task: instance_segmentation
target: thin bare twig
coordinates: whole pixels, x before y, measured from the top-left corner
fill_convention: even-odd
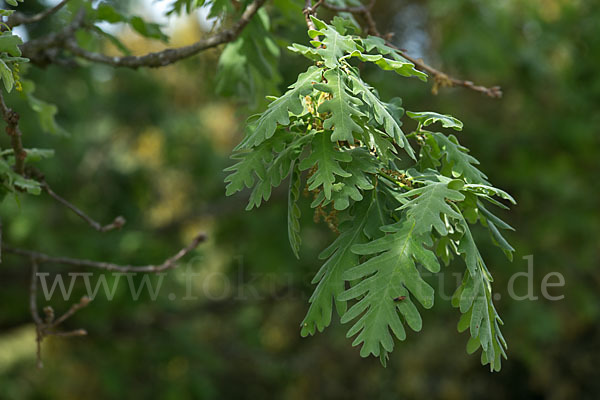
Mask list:
[[[333,11],[340,12],[345,12],[349,13],[362,15],[367,23],[368,31],[367,33],[372,35],[379,36],[380,35],[376,27],[376,24],[372,16],[371,11],[375,4],[376,0],[371,0],[368,4],[360,6],[350,7],[343,7],[337,6],[323,2],[323,7]]]
[[[26,152],[23,148],[22,139],[21,140],[22,134],[19,128],[18,123],[20,118],[19,114],[8,108],[3,97],[0,93],[0,109],[3,119],[7,124],[6,131],[11,140],[11,145],[13,149],[15,160],[15,164],[14,169],[17,174],[23,175],[24,171]]]
[[[32,272],[30,286],[30,309],[34,322],[38,325],[43,325],[44,323],[40,316],[38,312],[37,303],[37,284],[38,264],[36,259],[32,258],[31,261],[32,269],[31,267]]]
[[[316,27],[314,23],[310,17],[312,16],[316,16],[316,12],[319,7],[323,4],[324,4],[324,0],[318,0],[316,4],[313,7],[312,3],[312,0],[305,0],[305,5],[302,11],[304,15],[307,26],[309,30],[316,30]]]
[[[382,35],[378,30],[375,21],[372,16],[372,8],[374,7],[376,0],[371,0],[367,5],[352,7],[341,7],[330,4],[323,1],[323,7],[338,12],[347,12],[363,16],[367,25],[368,34],[380,37],[386,40],[386,44],[399,52],[399,54],[414,64],[416,68],[431,75],[434,80],[433,93],[437,94],[439,87],[450,87],[461,86],[484,94],[492,98],[498,98],[502,97],[502,92],[499,86],[488,87],[477,85],[470,81],[457,79],[425,63],[422,59],[418,59],[407,54],[405,50],[401,49],[389,42],[389,35]]]
[[[487,87],[480,85],[475,85],[472,81],[462,80],[452,77],[441,71],[432,67],[425,63],[420,59],[415,58],[409,55],[403,50],[388,42],[385,44],[395,49],[405,58],[414,64],[417,69],[428,73],[434,77],[434,86],[432,90],[436,95],[439,87],[452,87],[461,86],[481,93],[493,98],[501,98],[503,93],[500,86]]]
[[[53,322],[48,324],[48,328],[55,328],[61,324],[66,320],[72,316],[79,310],[87,306],[91,301],[89,297],[85,296],[81,298],[79,303],[73,304],[69,310],[64,314]]]
[[[88,332],[84,329],[77,329],[75,330],[63,332],[50,332],[45,335],[47,336],[65,337],[82,336],[86,336]]]
[[[319,7],[324,4],[325,0],[318,0],[312,8],[315,13]]]
[[[199,233],[189,245],[179,251],[171,257],[165,260],[162,264],[141,266],[122,265],[106,262],[93,261],[89,260],[66,257],[55,257],[39,252],[5,246],[3,247],[4,252],[30,258],[43,263],[50,263],[101,269],[109,271],[125,272],[156,273],[170,269],[175,268],[179,260],[207,239],[205,233]]]
[[[120,229],[127,221],[121,216],[117,216],[111,223],[104,226],[94,220],[74,205],[54,192],[46,182],[42,180],[41,184],[42,188],[53,198],[60,203],[72,211],[91,226],[91,227],[100,232],[105,232],[116,229]]]
[[[107,64],[116,67],[126,67],[135,69],[141,67],[149,67],[153,68],[166,66],[199,53],[200,52],[235,40],[257,12],[267,0],[254,0],[251,4],[247,6],[239,20],[229,29],[224,30],[210,37],[198,41],[191,45],[177,48],[170,48],[140,56],[131,56],[113,57],[98,53],[88,51],[80,47],[72,36],[64,42],[64,47],[77,56],[90,61],[100,63]]]
[[[51,33],[35,39],[30,40],[20,46],[22,52],[22,56],[30,59],[30,62],[39,66],[45,66],[53,63],[69,65],[69,61],[60,58],[60,53],[66,42],[69,38],[73,38],[77,30],[85,26],[85,10],[83,7],[76,15],[72,22],[59,31]]]
[[[36,327],[36,349],[37,367],[42,369],[43,365],[41,359],[41,343],[43,339],[43,335],[42,328],[44,325],[44,323],[40,316],[38,312],[37,303],[37,281],[38,265],[35,259],[31,259],[32,271],[30,285],[29,297],[30,301],[30,311],[34,322]]]
[[[30,286],[30,309],[32,317],[36,327],[36,344],[37,348],[36,352],[37,364],[37,368],[43,368],[41,353],[41,346],[45,337],[50,336],[57,336],[66,337],[87,335],[87,332],[83,329],[78,329],[71,331],[63,332],[55,330],[56,328],[80,309],[88,305],[91,299],[84,296],[79,303],[73,305],[68,311],[55,321],[53,321],[54,312],[50,306],[43,309],[47,316],[46,321],[42,320],[39,314],[37,306],[37,286],[38,264],[37,259],[31,258],[32,272]]]
[[[78,329],[70,331],[57,331],[56,329],[79,310],[89,304],[90,300],[86,295],[77,303],[72,305],[66,313],[54,320],[54,310],[50,307],[44,307],[46,317],[44,321],[39,314],[37,304],[37,292],[38,262],[45,262],[99,268],[111,271],[128,272],[151,272],[155,273],[176,267],[179,260],[206,239],[206,235],[201,233],[186,247],[182,249],[159,265],[151,265],[138,267],[130,266],[122,266],[110,263],[76,259],[64,257],[53,257],[42,253],[20,249],[4,247],[6,252],[30,258],[32,266],[32,270],[30,286],[30,311],[36,327],[37,359],[37,367],[42,369],[41,345],[45,337],[49,336],[68,337],[88,335],[85,329]]]
[[[40,21],[50,16],[58,11],[71,0],[62,0],[57,4],[53,7],[45,10],[39,13],[32,16],[27,16],[21,13],[17,12],[13,14],[8,18],[7,25],[11,28],[21,25],[35,23]]]
[[[377,0],[370,0],[369,4],[360,6],[348,7],[338,6],[324,2],[323,2],[322,6],[333,11],[340,12],[356,13],[356,14],[365,12],[366,11],[370,11],[373,7],[376,1]]]

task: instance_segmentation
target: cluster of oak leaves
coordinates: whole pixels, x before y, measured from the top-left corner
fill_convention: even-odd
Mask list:
[[[500,229],[513,229],[489,211],[489,204],[507,208],[494,197],[514,202],[510,195],[492,186],[476,166],[478,162],[454,136],[424,129],[435,123],[460,132],[463,123],[452,117],[431,112],[405,112],[417,125],[417,130],[407,135],[402,132],[400,119],[404,114],[400,99],[383,102],[375,89],[362,80],[356,62],[373,63],[384,70],[425,80],[426,76],[380,38],[371,36],[364,38],[354,35],[349,21],[336,17],[329,25],[313,17],[316,30],[309,31],[312,47],[295,44],[288,48],[314,62],[280,98],[274,98],[266,110],[248,121],[247,134],[231,156],[238,162],[229,168],[227,195],[252,187],[248,208],[258,207],[289,176],[288,232],[292,249],[297,256],[300,245],[299,207],[297,203],[304,187],[313,194],[312,206],[321,214],[327,206],[336,214],[327,221],[340,233],[333,243],[319,255],[324,262],[313,281],[316,285],[307,315],[301,325],[303,337],[330,325],[334,304],[342,323],[351,324],[346,337],[355,337],[353,345],[361,345],[361,356],[378,355],[384,365],[394,346],[394,336],[404,341],[406,324],[415,331],[422,329],[422,320],[415,301],[430,309],[434,302],[434,290],[422,277],[423,271],[438,273],[441,261],[448,264],[455,255],[463,259],[467,267],[462,282],[451,302],[462,313],[458,326],[459,331],[470,330],[467,352],[472,353],[481,347],[481,362],[498,371],[507,346],[499,328],[502,322],[493,305],[491,287],[492,278],[474,240],[469,225],[479,222],[490,231],[493,242],[511,258],[514,250],[501,235]],[[414,151],[409,138],[418,144],[419,150]]]

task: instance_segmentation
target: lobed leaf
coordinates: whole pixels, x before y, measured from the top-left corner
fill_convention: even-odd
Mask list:
[[[293,134],[285,132],[281,132],[280,137],[283,141],[274,141],[282,147],[280,148],[274,146],[273,150],[278,153],[274,157],[273,161],[268,163],[265,174],[256,185],[252,192],[246,209],[250,210],[254,207],[259,207],[263,199],[266,201],[270,198],[272,188],[280,185],[282,181],[289,175],[292,166],[304,148],[312,139],[314,132],[305,135]]]
[[[422,319],[411,298],[411,294],[426,308],[433,307],[434,291],[422,278],[415,264],[419,263],[432,273],[439,272],[439,264],[434,254],[422,246],[431,244],[429,238],[423,235],[418,235],[414,233],[415,221],[405,220],[380,228],[388,234],[371,242],[352,246],[352,251],[360,255],[369,255],[373,257],[344,273],[344,280],[359,281],[340,295],[341,300],[358,300],[341,319],[343,324],[359,318],[348,332],[347,337],[357,335],[352,345],[362,344],[361,356],[366,357],[371,354],[380,358],[384,366],[389,352],[393,351],[394,343],[392,335],[403,341],[406,336],[402,321],[416,331],[422,328]]]
[[[21,38],[17,35],[12,32],[13,31],[8,30],[1,33],[0,36],[0,53],[3,52],[7,53],[11,56],[16,57],[20,57],[22,53],[19,47],[23,42]]]
[[[505,351],[507,346],[499,327],[502,322],[493,304],[491,285],[492,278],[476,245],[466,221],[462,219],[460,225],[464,232],[458,250],[464,257],[468,270],[464,277],[462,285],[457,290],[453,299],[453,304],[458,307],[463,314],[468,314],[471,339],[482,347],[482,365],[490,364],[490,369],[499,371],[501,366],[501,356],[507,357]],[[472,343],[470,347],[471,352],[478,347]]]
[[[327,68],[332,69],[340,64],[340,59],[345,55],[361,49],[357,44],[353,37],[344,35],[345,31],[339,32],[340,26],[335,27],[326,24],[322,21],[311,15],[311,18],[318,30],[309,31],[310,38],[316,39],[311,43],[317,48],[316,52],[319,54]],[[323,36],[323,38],[317,40],[318,36]]]
[[[300,223],[301,211],[297,203],[300,197],[301,185],[302,181],[300,171],[294,161],[291,167],[292,169],[289,187],[288,200],[288,236],[291,248],[295,256],[299,259],[299,251],[301,243],[300,228]]]
[[[248,101],[249,107],[253,109],[263,104],[265,95],[269,93],[276,93],[281,77],[277,67],[280,51],[271,34],[269,17],[264,9],[260,9],[235,41],[228,43],[225,47],[219,58],[216,77],[216,92],[225,96],[237,96]]]
[[[3,61],[5,60],[0,59],[0,77],[2,80],[4,84],[6,91],[10,93],[14,85],[14,77],[12,69]]]
[[[442,182],[434,182],[422,187],[410,190],[398,196],[402,198],[409,198],[408,202],[400,207],[401,210],[406,210],[408,218],[414,221],[415,225],[415,234],[430,233],[433,227],[440,235],[445,236],[448,234],[448,230],[447,225],[441,216],[446,216],[452,218],[459,218],[460,214],[449,205],[448,202],[459,202],[465,199],[465,196],[459,192],[460,187],[456,186],[456,180],[450,183]]]
[[[289,87],[290,89],[282,96],[273,101],[268,107],[266,111],[262,113],[258,119],[256,126],[236,148],[235,150],[248,149],[256,146],[273,136],[278,124],[285,126],[290,123],[290,113],[295,114],[301,114],[305,108],[300,98],[312,92],[314,83],[320,81],[322,72],[321,68],[312,65],[307,71],[299,75],[297,81]]]
[[[401,129],[402,122],[394,114],[394,107],[399,108],[399,106],[384,103],[369,85],[368,85],[356,74],[351,74],[350,78],[353,88],[353,93],[360,95],[364,103],[370,107],[374,119],[377,123],[400,147],[404,148],[410,157],[415,159],[415,154],[408,140]]]
[[[416,69],[414,64],[401,55],[397,50],[387,45],[384,39],[374,36],[369,36],[366,38],[360,40],[367,52],[375,50],[377,54],[373,55],[356,52],[352,55],[357,57],[363,61],[373,62],[374,63],[384,70],[392,70],[401,75],[408,77],[414,76],[425,82],[428,76],[423,72]],[[392,59],[383,56],[386,55]]]
[[[467,183],[481,184],[488,185],[487,176],[476,167],[480,162],[476,159],[468,154],[468,149],[460,145],[457,139],[454,135],[446,136],[437,132],[431,132],[426,134],[434,138],[438,145],[440,150],[440,154],[448,163],[454,177],[464,177]]]
[[[463,123],[459,120],[454,117],[447,115],[440,114],[433,112],[415,112],[407,111],[406,113],[408,117],[416,121],[420,124],[425,127],[437,122],[441,122],[442,126],[445,128],[451,128],[458,131],[461,131],[463,127]]]
[[[344,163],[343,168],[351,175],[347,177],[339,177],[333,187],[331,199],[326,199],[324,192],[320,192],[313,202],[312,207],[319,205],[324,206],[332,202],[335,209],[339,211],[347,209],[350,205],[352,201],[361,201],[363,198],[363,192],[373,189],[372,177],[378,171],[376,158],[363,148],[356,148],[347,152],[351,154],[352,160],[348,163]]]
[[[314,85],[317,90],[331,94],[332,98],[323,102],[318,109],[318,113],[329,113],[329,115],[325,120],[323,125],[325,129],[333,129],[333,133],[331,137],[331,141],[346,141],[350,143],[354,143],[354,132],[359,134],[364,131],[361,127],[354,119],[365,115],[358,110],[357,106],[361,104],[360,100],[355,97],[350,95],[346,80],[345,73],[338,68],[326,71],[324,75],[326,83],[319,83]]]
[[[315,276],[312,283],[317,285],[309,301],[310,306],[306,316],[302,322],[301,336],[313,335],[317,331],[323,331],[331,322],[333,307],[332,303],[335,303],[338,314],[343,316],[347,308],[346,300],[340,300],[340,295],[345,289],[345,281],[343,277],[344,272],[358,264],[359,257],[351,249],[353,245],[363,243],[366,239],[364,231],[369,221],[373,219],[377,212],[378,200],[376,192],[356,204],[352,219],[340,227],[341,232],[334,242],[319,255],[319,259],[327,259]]]
[[[353,159],[350,153],[336,150],[331,140],[332,133],[329,131],[325,131],[316,134],[311,142],[312,148],[310,155],[299,164],[300,170],[306,170],[312,167],[317,167],[308,180],[308,190],[315,190],[321,186],[326,199],[331,199],[333,187],[336,175],[343,177],[349,177],[352,175],[343,169],[339,162],[349,162]]]

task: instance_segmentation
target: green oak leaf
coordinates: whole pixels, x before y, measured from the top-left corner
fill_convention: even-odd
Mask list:
[[[353,117],[359,118],[365,115],[357,108],[361,104],[360,100],[350,94],[349,89],[346,82],[345,73],[338,68],[335,69],[329,70],[323,74],[327,83],[318,83],[313,86],[318,90],[331,94],[334,98],[324,101],[318,108],[318,113],[330,113],[323,125],[325,129],[333,129],[333,133],[331,137],[331,141],[346,141],[350,143],[354,143],[354,132],[361,134],[363,130]]]
[[[317,330],[321,332],[331,323],[333,304],[335,303],[338,314],[342,315],[346,312],[347,306],[346,301],[339,300],[339,296],[345,289],[345,282],[342,276],[344,272],[358,264],[359,258],[351,249],[353,245],[363,243],[366,239],[364,230],[370,220],[374,219],[378,206],[378,200],[375,192],[357,204],[351,220],[340,226],[341,233],[332,244],[319,255],[319,259],[327,259],[315,276],[311,283],[317,285],[309,301],[310,306],[306,316],[302,322],[301,336],[313,335]]]
[[[304,135],[294,134],[286,132],[280,132],[280,136],[286,143],[278,142],[281,147],[274,147],[273,151],[278,152],[274,157],[272,162],[268,162],[264,177],[257,183],[252,192],[246,209],[250,210],[254,207],[258,208],[263,200],[267,201],[270,197],[272,188],[280,185],[282,181],[289,175],[292,166],[304,148],[312,139],[314,132]]]
[[[396,56],[401,59],[389,59],[380,54],[364,54],[359,51],[353,51],[350,56],[359,58],[361,61],[373,63],[383,70],[386,71],[393,71],[400,75],[407,77],[415,76],[424,81],[426,81],[427,75],[420,71],[416,70],[414,64],[405,59],[401,56]]]
[[[480,162],[470,155],[467,148],[459,144],[458,140],[454,135],[446,136],[438,132],[426,133],[432,136],[438,144],[441,153],[445,158],[448,163],[454,177],[464,176],[468,183],[488,185],[487,176],[476,167]]]
[[[460,202],[466,198],[459,190],[462,186],[461,181],[453,181],[449,183],[443,182],[434,182],[422,187],[410,190],[398,196],[398,197],[411,199],[399,208],[407,211],[407,216],[415,222],[415,234],[428,233],[434,228],[441,235],[445,237],[448,233],[447,225],[441,216],[447,216],[453,218],[459,218],[460,214],[449,205],[447,201]]]
[[[360,255],[369,255],[373,257],[344,273],[344,278],[349,281],[359,281],[339,296],[341,300],[358,300],[342,317],[342,324],[358,319],[347,333],[348,338],[357,334],[352,346],[362,345],[360,355],[366,357],[371,354],[379,357],[385,366],[388,355],[394,348],[394,340],[391,334],[404,341],[406,335],[402,321],[418,332],[422,326],[421,317],[411,298],[412,295],[426,308],[432,308],[434,300],[434,289],[424,281],[416,267],[417,262],[433,273],[439,272],[440,265],[435,255],[423,246],[431,244],[430,238],[423,235],[415,235],[415,221],[405,220],[394,224],[385,226],[380,229],[388,234],[371,242],[352,246],[352,251]],[[403,301],[394,301],[401,296]]]
[[[331,140],[332,135],[330,131],[325,131],[316,134],[312,140],[312,151],[309,156],[302,161],[299,166],[301,170],[306,170],[314,166],[318,167],[308,180],[308,190],[314,190],[322,186],[323,191],[326,199],[331,199],[333,187],[336,175],[343,177],[349,177],[352,175],[343,169],[339,162],[349,162],[353,159],[350,153],[336,150]]]
[[[458,248],[459,253],[463,255],[468,271],[465,275],[462,283],[454,294],[452,301],[453,305],[459,308],[463,314],[459,323],[459,331],[463,331],[469,328],[471,337],[468,349],[471,353],[481,346],[482,350],[481,360],[483,365],[490,364],[490,369],[499,371],[501,367],[501,356],[506,357],[505,349],[507,345],[500,331],[500,325],[503,324],[493,304],[491,285],[492,278],[476,245],[466,221],[462,219],[459,225],[464,232]]]
[[[326,67],[332,69],[341,64],[340,60],[344,55],[361,49],[352,36],[346,36],[335,28],[312,16],[310,16],[317,29],[309,31],[310,37],[314,39],[312,43],[317,48],[317,52],[321,57]],[[324,38],[316,39],[321,36]]]
[[[0,60],[0,77],[2,80],[4,84],[6,91],[10,93],[14,85],[14,77],[13,72],[7,64],[1,59]]]
[[[22,39],[9,30],[1,33],[0,36],[0,52],[5,52],[14,57],[20,57],[22,53],[19,47],[19,45],[23,44]]]
[[[226,191],[226,195],[229,196],[237,192],[242,190],[246,187],[250,188],[254,186],[256,180],[262,181],[266,179],[267,173],[267,169],[266,164],[272,161],[273,157],[273,147],[275,147],[277,142],[281,141],[282,137],[276,137],[270,140],[265,141],[251,150],[244,150],[232,153],[231,159],[240,160],[235,164],[225,169],[224,172],[232,172],[224,179],[227,184]]]
[[[483,225],[487,227],[493,240],[494,244],[501,248],[511,262],[512,261],[513,255],[515,250],[501,234],[500,229],[514,231],[514,228],[506,223],[487,209],[483,205],[480,201],[477,201],[477,205]]]
[[[302,181],[300,171],[294,161],[292,167],[291,178],[290,178],[288,198],[288,236],[291,248],[295,256],[299,259],[299,252],[301,243],[300,228],[300,223],[301,211],[298,205],[298,203],[300,196]]]
[[[360,95],[363,102],[369,106],[376,122],[390,137],[394,139],[396,143],[406,151],[411,158],[415,159],[415,155],[411,146],[401,128],[402,123],[394,114],[394,105],[385,103],[379,98],[378,94],[357,75],[353,73],[349,76],[353,87],[353,93]]]
[[[41,194],[41,186],[38,181],[24,177],[16,173],[10,165],[2,158],[0,158],[0,177],[4,177],[6,179],[1,179],[5,188],[12,192],[25,191],[30,194],[37,195]]]
[[[437,122],[440,122],[444,128],[451,128],[458,131],[461,131],[463,127],[463,123],[459,120],[454,117],[449,115],[445,115],[433,112],[417,112],[407,111],[406,114],[408,117],[420,123],[423,128]]]
[[[290,89],[286,93],[269,104],[268,108],[258,118],[256,125],[247,136],[236,148],[236,150],[252,148],[273,136],[278,124],[286,126],[290,123],[290,113],[298,115],[304,111],[304,106],[301,98],[312,92],[314,83],[321,80],[322,69],[312,65],[307,71],[299,75],[297,81],[289,87]]]
[[[350,205],[352,201],[361,201],[363,198],[363,192],[373,189],[372,178],[378,171],[378,164],[374,156],[363,148],[356,148],[349,151],[353,159],[348,163],[343,165],[344,170],[351,175],[347,177],[339,177],[334,185],[331,199],[326,199],[324,193],[320,192],[312,203],[313,208],[319,205],[324,206],[332,202],[334,203],[334,208],[339,211],[347,209]]]
[[[367,52],[371,52],[376,49],[377,54],[367,54],[356,52],[352,55],[359,58],[363,61],[373,62],[374,63],[384,70],[392,70],[401,75],[409,77],[414,76],[418,77],[421,81],[427,81],[427,74],[416,69],[413,63],[408,60],[399,53],[398,50],[391,47],[386,44],[385,40],[379,37],[369,36],[361,40],[362,43]],[[384,57],[385,54],[389,57]]]

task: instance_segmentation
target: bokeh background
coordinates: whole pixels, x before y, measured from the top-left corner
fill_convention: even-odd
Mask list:
[[[53,189],[105,224],[121,214],[129,221],[121,231],[98,234],[46,196],[7,198],[1,206],[5,242],[54,254],[138,264],[159,262],[187,243],[199,229],[210,237],[179,269],[168,274],[155,301],[145,292],[134,302],[124,281],[119,285],[112,301],[101,295],[66,323],[66,327],[88,329],[87,338],[49,339],[43,345],[44,370],[35,369],[34,329],[28,309],[29,263],[5,254],[0,269],[0,399],[111,399],[134,398],[189,399],[305,399],[309,398],[434,399],[595,399],[600,391],[600,177],[600,22],[600,2],[593,0],[438,0],[418,1],[378,0],[373,14],[382,32],[395,32],[394,43],[452,75],[490,86],[501,85],[505,96],[498,101],[464,89],[443,89],[433,96],[431,85],[366,68],[364,73],[385,99],[400,95],[409,111],[433,110],[457,116],[466,125],[458,138],[469,148],[493,183],[513,194],[519,205],[500,215],[517,229],[507,235],[516,251],[512,264],[490,242],[487,232],[477,231],[483,254],[495,278],[494,290],[503,296],[495,303],[505,323],[503,331],[510,349],[500,373],[491,373],[464,350],[468,337],[455,331],[459,313],[441,298],[424,316],[424,329],[396,346],[386,369],[375,359],[361,359],[338,322],[316,337],[300,338],[299,329],[312,288],[309,282],[320,265],[316,255],[334,237],[324,224],[313,224],[308,198],[303,203],[303,244],[300,261],[294,258],[287,241],[285,190],[275,191],[271,202],[252,212],[244,212],[247,194],[225,198],[222,170],[232,163],[227,157],[241,136],[244,119],[263,104],[263,96],[285,88],[308,62],[282,49],[278,71],[269,85],[254,87],[245,99],[215,94],[218,49],[168,68],[136,71],[93,65],[76,68],[30,68],[26,75],[37,82],[37,96],[59,106],[58,120],[70,137],[42,134],[35,119],[22,119],[24,142],[55,149],[56,157],[39,163]],[[279,46],[307,40],[298,0],[278,0],[272,4],[286,6],[287,14],[268,6]],[[207,33],[202,18],[193,15],[170,24],[171,45],[189,44]],[[513,274],[527,270],[526,256],[533,255],[533,289],[536,301],[509,299],[506,285]],[[118,27],[114,32],[137,54],[164,47]],[[561,272],[566,286],[549,290],[552,295],[565,295],[561,301],[546,301],[541,295],[541,281],[549,272]],[[150,18],[158,18],[160,2],[116,2]],[[62,24],[55,18],[25,32],[33,38]],[[446,268],[446,292],[452,292],[452,275],[465,269],[459,261]],[[186,300],[186,268],[198,274],[191,283],[196,300]],[[56,294],[49,302],[59,314],[71,305]],[[43,8],[44,2],[28,0],[20,7],[32,13]],[[44,273],[75,272],[63,266],[44,265]],[[525,278],[515,280],[518,295],[528,292]],[[74,299],[85,293],[82,281],[74,286]],[[9,98],[17,110],[26,108],[16,96]],[[106,53],[117,51],[106,44]]]

